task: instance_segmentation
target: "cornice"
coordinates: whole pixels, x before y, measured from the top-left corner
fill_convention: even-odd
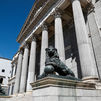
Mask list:
[[[30,23],[30,22],[33,18],[38,9],[47,1],[49,0],[35,0],[34,5],[33,3],[32,9],[31,9],[27,18],[18,36],[16,41],[19,42],[20,37],[21,37],[23,32]]]
[[[0,57],[0,59],[2,59],[12,61],[12,60],[4,57]]]

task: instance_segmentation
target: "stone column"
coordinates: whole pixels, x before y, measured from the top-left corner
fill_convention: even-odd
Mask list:
[[[15,72],[16,66],[15,68],[15,64],[14,62],[13,73],[13,77],[15,76]]]
[[[96,16],[95,18],[93,8],[91,12],[90,10],[90,14],[89,12],[87,19],[88,17],[88,22],[90,30],[91,38],[92,43],[95,57],[97,69],[98,69],[99,79],[101,79],[101,38],[100,33],[98,29],[98,27],[96,21]]]
[[[56,9],[55,14],[55,48],[57,49],[59,56],[61,60],[61,61],[65,63],[65,55],[64,44],[63,31],[62,22],[61,15],[58,9]]]
[[[31,46],[30,56],[29,65],[28,75],[27,86],[27,91],[32,90],[32,88],[30,84],[31,83],[35,81],[35,69],[36,55],[36,38],[34,36],[31,43]]]
[[[29,45],[27,44],[25,44],[24,50],[24,54],[23,58],[22,67],[21,79],[20,86],[20,93],[21,93],[25,92],[26,88],[27,76],[28,60],[29,50]]]
[[[15,64],[15,70],[14,75],[16,75],[17,67],[17,61]]]
[[[83,78],[87,77],[85,78],[89,77],[91,78],[98,77],[97,72],[97,70],[93,64],[92,55],[91,57],[91,52],[88,39],[88,34],[87,34],[85,22],[82,10],[81,5],[79,0],[72,0],[72,4],[74,19],[76,34],[78,46],[79,53],[81,66],[82,74]]]
[[[15,94],[19,92],[20,84],[21,72],[22,68],[22,64],[23,52],[21,49],[19,52],[18,61],[16,74],[15,84],[14,91]]]
[[[45,54],[45,49],[48,48],[48,29],[46,25],[44,24],[42,27],[42,35],[41,48],[41,53],[40,66],[40,74],[42,74],[44,70],[45,64],[46,55]]]
[[[10,86],[9,95],[11,95],[12,87],[12,83]]]

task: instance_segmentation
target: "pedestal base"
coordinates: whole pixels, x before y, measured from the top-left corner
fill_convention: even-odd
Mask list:
[[[87,83],[76,81],[64,79],[47,77],[47,78],[42,79],[35,82],[31,84],[33,88],[33,101],[88,101],[86,100],[93,101],[100,101],[101,99],[101,90],[96,90],[95,88],[95,84],[91,83]]]

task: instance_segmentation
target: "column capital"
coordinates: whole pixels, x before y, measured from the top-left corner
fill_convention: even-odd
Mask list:
[[[21,54],[23,54],[23,48],[20,48],[18,52],[19,52],[18,55]]]
[[[91,1],[87,6],[86,8],[88,13],[89,14],[96,11],[93,9],[95,8],[93,3]]]
[[[63,11],[58,8],[56,8],[53,14],[55,18],[61,18],[62,12]]]
[[[43,31],[44,30],[48,30],[47,23],[45,23],[47,22],[43,23],[41,27]]]
[[[73,1],[81,1],[79,0],[70,0],[71,4]]]
[[[33,35],[31,38],[31,43],[33,41],[37,41],[37,35]]]
[[[28,48],[29,50],[29,44],[30,43],[26,42],[25,41],[24,48]]]

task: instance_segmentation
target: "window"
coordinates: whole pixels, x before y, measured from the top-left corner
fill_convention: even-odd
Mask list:
[[[0,78],[0,84],[4,83],[3,82],[3,78]]]
[[[97,3],[99,0],[96,0]]]
[[[2,69],[2,72],[5,72],[5,69]]]

